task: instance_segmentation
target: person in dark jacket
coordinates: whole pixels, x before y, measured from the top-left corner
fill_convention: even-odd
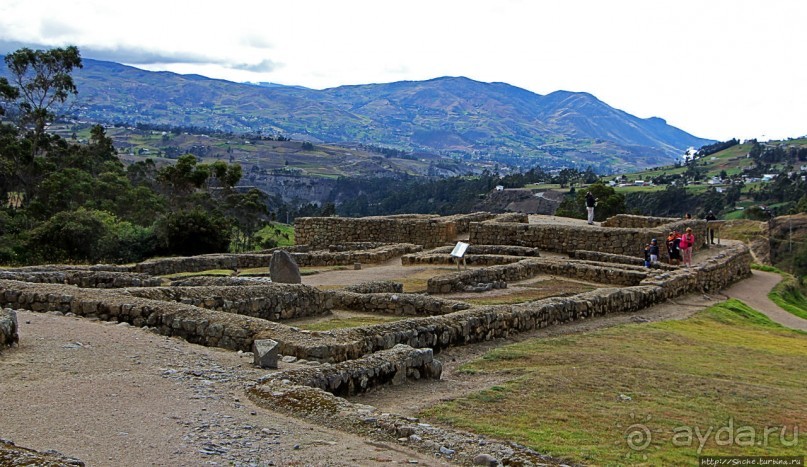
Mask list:
[[[593,226],[594,220],[594,209],[597,200],[589,190],[585,197],[585,202],[587,210],[588,224]]]
[[[707,227],[709,222],[710,221],[715,221],[716,217],[711,209],[705,217],[706,222],[707,220]],[[714,235],[715,233],[713,228],[709,228],[708,231],[709,236],[710,240],[710,244],[714,244]]]
[[[654,238],[650,242],[649,256],[650,264],[651,266],[659,262],[659,247],[656,239]]]

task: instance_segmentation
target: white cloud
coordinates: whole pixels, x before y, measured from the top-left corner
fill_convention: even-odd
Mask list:
[[[134,2],[31,0],[7,0],[0,4],[0,45],[35,44],[42,46],[78,45],[83,56],[123,62],[147,68],[200,74],[237,81],[266,81],[320,88],[340,85],[464,75],[481,81],[502,81],[543,94],[560,89],[589,92],[613,106],[642,117],[658,116],[696,136],[718,139],[758,137],[777,138],[807,134],[807,94],[801,91],[807,72],[801,58],[807,38],[807,3],[800,0],[682,0],[675,2],[568,0],[563,2],[455,0],[372,1],[368,0],[281,0],[258,2],[239,0],[212,4],[186,0],[168,2],[152,0]]]

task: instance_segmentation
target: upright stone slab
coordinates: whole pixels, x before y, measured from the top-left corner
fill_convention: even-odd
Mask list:
[[[278,368],[278,350],[279,346],[277,342],[271,339],[258,339],[253,342],[252,348],[254,356],[254,365],[263,368],[270,368],[274,369]]]
[[[301,284],[301,277],[298,266],[294,260],[288,252],[283,250],[279,250],[274,252],[270,261],[269,269],[271,280],[276,283],[280,283]]]

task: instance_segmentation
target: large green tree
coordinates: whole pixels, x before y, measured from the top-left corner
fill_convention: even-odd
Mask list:
[[[34,50],[27,48],[20,49],[6,56],[5,60],[11,76],[11,83],[15,86],[17,97],[15,101],[17,113],[16,115],[19,125],[24,128],[30,128],[33,132],[33,150],[35,155],[39,142],[45,135],[45,128],[56,116],[54,111],[57,105],[65,103],[69,97],[78,94],[72,76],[72,70],[83,66],[78,48],[74,46],[63,47],[46,50]]]

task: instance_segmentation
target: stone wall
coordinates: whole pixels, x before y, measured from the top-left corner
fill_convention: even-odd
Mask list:
[[[259,380],[258,384],[283,380],[291,384],[321,389],[338,396],[346,397],[366,392],[371,389],[387,385],[400,385],[408,379],[417,380],[422,378],[439,380],[442,372],[442,363],[433,358],[433,352],[430,348],[416,349],[403,345],[397,345],[391,349],[382,351],[359,359],[343,362],[333,365],[327,365],[289,370],[269,375]]]
[[[518,245],[567,254],[576,250],[585,250],[624,255],[643,257],[645,245],[654,237],[660,242],[662,256],[666,258],[666,249],[662,244],[671,230],[684,231],[686,227],[692,227],[696,238],[696,250],[701,248],[705,234],[706,220],[679,220],[678,221],[649,228],[613,228],[584,225],[536,224],[511,223],[492,221],[471,224],[469,242],[473,245]]]
[[[403,284],[398,282],[383,280],[378,281],[370,281],[344,287],[344,292],[352,292],[361,294],[384,293],[403,293]]]
[[[403,344],[418,348],[428,347],[437,350],[449,347],[500,338],[554,324],[615,312],[633,312],[680,295],[693,292],[713,292],[747,276],[750,271],[750,252],[743,244],[725,248],[695,267],[671,271],[651,270],[640,285],[600,289],[568,297],[557,297],[514,305],[476,307],[439,316],[410,318],[395,322],[361,328],[345,329],[323,332],[310,332],[252,317],[219,312],[184,304],[139,298],[114,289],[86,289],[54,284],[34,284],[0,279],[0,307],[38,311],[61,311],[113,321],[125,321],[138,326],[148,326],[161,334],[178,336],[194,343],[250,352],[254,339],[273,339],[279,343],[279,352],[284,355],[326,362],[339,362],[358,358],[369,353]],[[525,259],[521,263],[536,262],[540,259]]]
[[[203,308],[265,319],[271,321],[277,321],[328,314],[333,307],[333,302],[328,293],[312,287],[300,284],[269,284],[245,286],[172,287],[134,288],[126,289],[125,292],[138,297],[156,300],[178,302]]]
[[[18,326],[16,312],[11,309],[6,308],[4,309],[0,309],[0,349],[9,347],[18,342],[19,338],[18,333]]]
[[[191,276],[189,277],[180,278],[170,281],[169,285],[173,287],[200,287],[223,286],[249,286],[262,285],[272,282],[268,277],[258,276]]]
[[[125,272],[110,272],[102,270],[78,269],[66,269],[47,271],[39,271],[34,269],[0,270],[0,279],[9,280],[16,280],[35,283],[56,283],[74,285],[84,288],[112,288],[135,287],[153,287],[162,285],[162,279],[144,274],[137,274]]]
[[[569,253],[570,258],[581,260],[590,261],[606,264],[620,264],[638,266],[644,266],[644,258],[640,257],[607,253],[603,253],[595,251],[576,250]],[[659,262],[650,267],[656,269],[675,270],[678,266],[672,266],[668,264]]]
[[[152,259],[137,264],[134,268],[135,272],[156,276],[173,274],[183,272],[195,272],[219,269],[246,269],[268,267],[272,254],[257,253],[259,254],[213,254],[188,257],[176,257]]]
[[[293,340],[293,333],[289,327],[258,318],[214,311],[183,304],[139,298],[114,289],[86,289],[54,284],[35,284],[16,281],[0,280],[0,306],[16,309],[25,309],[40,312],[51,312],[72,313],[79,316],[93,317],[106,321],[127,322],[139,327],[146,326],[164,335],[181,337],[193,343],[236,350],[251,351],[252,342],[257,334],[269,334],[285,341]]]
[[[299,267],[326,266],[352,265],[356,263],[363,263],[368,264],[384,262],[402,255],[420,251],[422,247],[411,243],[400,243],[398,244],[390,244],[366,250],[348,251],[338,251],[316,250],[305,253],[299,252],[291,253],[292,257]]]
[[[420,294],[386,293],[374,293],[370,294],[341,291],[330,291],[334,309],[350,310],[378,314],[388,314],[398,316],[432,316],[446,314],[470,308],[469,304],[462,302],[441,299]]]
[[[314,248],[325,248],[329,245],[350,242],[376,241],[381,242],[410,243],[429,248],[453,242],[457,235],[457,222],[446,221],[442,218],[433,216],[409,216],[403,217],[389,216],[382,217],[347,218],[331,217],[319,217],[297,218],[295,222],[295,241],[300,244],[306,244]]]
[[[637,285],[647,277],[647,272],[642,268],[630,269],[626,267],[619,268],[592,262],[551,258],[522,259],[517,263],[463,271],[431,278],[427,283],[427,290],[429,294],[442,294],[466,291],[476,287],[480,284],[494,284],[494,288],[506,287],[506,283],[529,279],[538,275],[546,274],[598,283],[630,286]]]
[[[457,265],[457,259],[447,254],[427,254],[405,255],[401,257],[402,266],[409,266],[421,264],[432,264]],[[467,254],[463,257],[465,266],[489,266],[514,263],[520,261],[525,258],[517,256],[487,255],[479,255]],[[463,264],[462,259],[458,263]]]
[[[515,263],[526,257],[536,257],[540,256],[538,249],[526,247],[505,245],[469,245],[464,256],[465,265],[480,266],[488,266]],[[436,247],[424,252],[401,256],[401,261],[404,266],[420,264],[457,264],[457,259],[449,255],[455,246]]]
[[[631,228],[652,228],[668,224],[674,223],[681,220],[680,218],[674,218],[656,217],[637,215],[619,214],[605,220],[601,224],[602,227]]]
[[[497,255],[510,256],[533,257],[540,257],[539,249],[530,247],[506,245],[476,245],[470,244],[466,250],[466,254],[481,255]],[[446,246],[444,247],[439,247],[429,250],[423,253],[430,254],[442,254],[449,255],[453,250],[454,246]]]

